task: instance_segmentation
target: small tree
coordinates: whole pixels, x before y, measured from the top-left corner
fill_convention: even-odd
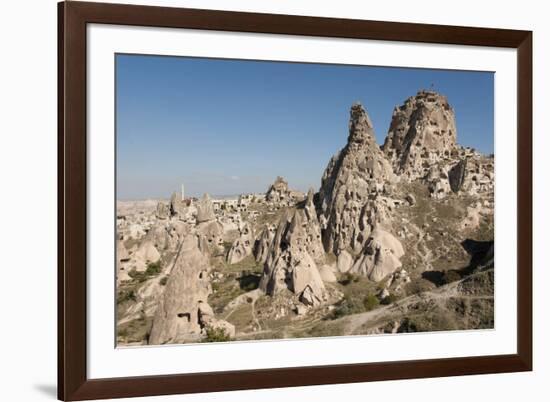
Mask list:
[[[223,342],[230,341],[231,339],[230,335],[228,334],[224,328],[220,327],[215,328],[211,327],[207,327],[206,332],[206,337],[204,338],[204,342]]]
[[[366,296],[363,302],[364,306],[366,311],[369,311],[375,309],[380,303],[378,299],[375,295],[369,294],[371,295]]]

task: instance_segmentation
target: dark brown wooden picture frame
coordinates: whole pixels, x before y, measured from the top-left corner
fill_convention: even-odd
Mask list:
[[[58,3],[58,307],[58,397],[62,400],[77,400],[297,386],[493,373],[532,371],[532,32],[526,31],[387,22],[171,8],[161,7],[72,2]],[[499,47],[517,49],[517,153],[518,163],[517,218],[518,237],[517,294],[517,354],[391,362],[302,367],[119,378],[88,379],[86,369],[87,356],[86,283],[87,256],[86,235],[87,196],[86,115],[86,26],[90,23],[264,33],[464,45]]]

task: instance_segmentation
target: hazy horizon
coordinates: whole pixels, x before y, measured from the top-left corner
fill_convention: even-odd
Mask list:
[[[372,120],[378,144],[383,143],[388,130],[393,109],[419,90],[432,88],[446,96],[455,111],[459,145],[472,147],[483,153],[493,153],[494,73],[399,68],[210,59],[158,56],[116,55],[117,200],[167,199],[184,184],[186,196],[200,197],[204,193],[218,196],[265,192],[277,176],[283,176],[294,190],[307,191],[310,186],[318,190],[324,170],[331,157],[347,143],[349,109],[356,100],[362,103]]]

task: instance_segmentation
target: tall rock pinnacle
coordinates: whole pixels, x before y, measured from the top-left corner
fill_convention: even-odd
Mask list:
[[[373,126],[367,113],[361,104],[356,103],[351,107],[348,142],[344,148],[331,159],[324,173],[319,194],[318,205],[323,233],[323,244],[327,252],[333,252],[338,255],[342,250],[349,249],[356,253],[362,250],[374,226],[385,218],[386,212],[383,205],[377,201],[378,195],[387,191],[390,184],[396,180],[390,164],[386,159],[375,139]]]

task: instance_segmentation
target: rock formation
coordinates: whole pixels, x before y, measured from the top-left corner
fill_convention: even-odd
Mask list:
[[[223,251],[223,238],[224,230],[222,224],[215,220],[207,221],[201,223],[196,226],[196,230],[199,237],[199,248],[203,253],[210,254],[215,254]]]
[[[326,251],[339,255],[343,250],[350,249],[354,255],[362,250],[373,228],[387,217],[387,212],[380,196],[389,191],[396,179],[391,166],[376,142],[372,124],[365,110],[361,104],[354,104],[351,109],[350,117],[348,144],[331,159],[324,173],[319,194],[319,207],[323,229],[323,243]]]
[[[248,256],[252,254],[254,243],[254,234],[249,224],[245,223],[242,227],[239,232],[239,237],[233,242],[232,246],[229,251],[227,257],[227,263],[232,264],[238,263]]]
[[[199,342],[204,339],[223,342],[228,337],[242,340],[341,333],[373,333],[465,327],[478,328],[492,327],[492,275],[494,264],[492,250],[485,256],[479,256],[465,246],[464,238],[488,246],[492,240],[494,199],[494,158],[458,145],[454,113],[446,98],[432,91],[420,91],[395,108],[387,137],[382,147],[377,144],[371,120],[361,104],[351,105],[347,144],[331,158],[324,172],[318,194],[311,188],[307,194],[289,189],[287,181],[279,176],[265,194],[242,194],[236,199],[212,199],[206,193],[198,202],[174,192],[170,201],[117,202],[117,319],[117,342],[127,345]],[[483,311],[451,298],[470,292],[468,286],[483,289],[483,299],[477,300]],[[429,314],[442,293],[453,316],[461,319],[455,323],[446,322],[447,306],[441,316]],[[431,298],[424,308],[424,296]]]
[[[196,206],[197,210],[197,214],[196,219],[198,224],[205,222],[215,220],[215,216],[214,209],[212,202],[208,194],[205,193]]]
[[[451,188],[447,171],[446,167],[436,165],[431,166],[425,179],[425,180],[428,185],[428,189],[432,198],[441,199],[445,197],[451,190]]]
[[[320,226],[316,214],[311,212],[315,210],[313,203],[313,195],[311,191],[303,207],[287,212],[280,222],[271,245],[271,249],[267,258],[260,284],[260,289],[270,295],[277,293],[286,288],[299,296],[300,301],[307,305],[319,305],[326,297],[325,288],[317,267],[317,263],[323,263],[325,254],[321,240]]]
[[[392,273],[402,266],[400,259],[404,254],[403,248],[400,242],[390,233],[377,228],[371,234],[366,245],[364,252],[357,260],[350,271],[367,277],[372,280],[377,282],[382,280],[388,275]]]
[[[451,190],[456,193],[462,188],[465,179],[466,173],[467,159],[461,159],[457,164],[450,168],[448,175],[449,182]]]
[[[170,216],[170,207],[166,204],[163,202],[159,202],[157,205],[156,213],[156,217],[159,219],[168,219]]]
[[[288,182],[282,177],[278,176],[273,184],[269,188],[266,194],[266,201],[271,202],[279,203],[286,200],[290,197],[290,191],[288,186]]]
[[[228,335],[235,334],[231,324],[215,319],[207,303],[208,295],[212,292],[208,277],[209,267],[207,257],[199,250],[197,236],[189,235],[184,240],[177,259],[156,310],[149,339],[149,344],[182,343],[199,340],[204,334],[205,329],[209,327],[222,327],[230,331]]]
[[[259,237],[255,242],[253,253],[257,262],[265,263],[268,257],[270,249],[275,233],[275,228],[267,224],[262,231]]]
[[[185,209],[187,206],[185,202],[182,198],[180,193],[174,192],[171,197],[169,208],[172,215],[179,215],[183,216],[185,213]]]
[[[141,272],[145,271],[149,263],[155,263],[159,261],[161,256],[158,250],[154,245],[152,241],[148,240],[142,242],[139,247],[137,251],[133,254],[132,259],[132,265],[136,271]]]
[[[384,152],[392,163],[395,172],[404,178],[410,180],[424,177],[432,165],[437,163],[443,158],[451,157],[456,151],[456,143],[457,135],[454,112],[446,97],[432,91],[419,91],[416,96],[408,98],[403,105],[394,109],[388,134],[383,146]]]

